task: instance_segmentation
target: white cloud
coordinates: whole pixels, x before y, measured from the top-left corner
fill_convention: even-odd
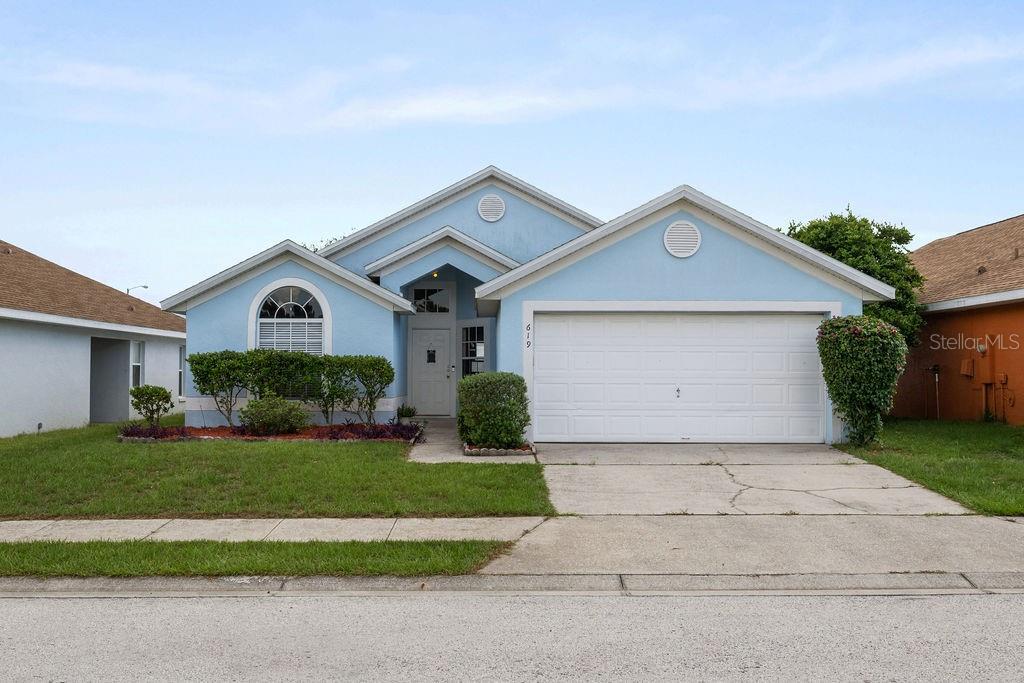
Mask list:
[[[525,58],[522,63],[495,63],[491,78],[469,77],[457,65],[436,75],[417,73],[415,63],[403,57],[389,57],[346,68],[308,70],[297,78],[278,74],[281,83],[268,86],[265,74],[252,73],[241,83],[237,74],[198,74],[80,61],[58,62],[17,69],[0,67],[0,79],[23,89],[27,103],[37,94],[43,106],[53,106],[53,95],[60,97],[60,115],[150,126],[213,129],[250,129],[278,133],[304,133],[335,129],[365,129],[427,123],[498,124],[549,118],[579,112],[639,107],[684,110],[705,110],[851,97],[955,74],[973,68],[1024,60],[1024,40],[964,38],[866,54],[855,45],[843,45],[830,33],[802,49],[792,48],[793,57],[708,52],[689,46],[676,49],[662,44],[648,63],[641,62],[640,44],[626,40],[597,65],[585,55],[602,41],[592,35],[556,56]]]

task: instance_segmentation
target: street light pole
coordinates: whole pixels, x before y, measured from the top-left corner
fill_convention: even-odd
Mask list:
[[[126,289],[126,294],[130,294],[130,292],[134,289],[142,288],[143,289],[148,289],[148,285],[138,285],[136,286],[130,287]]]

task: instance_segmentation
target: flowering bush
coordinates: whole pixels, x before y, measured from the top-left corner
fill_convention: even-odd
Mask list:
[[[897,382],[906,364],[907,345],[903,335],[896,327],[878,319],[866,316],[846,316],[826,320],[818,327],[817,344],[828,392],[837,412],[848,424],[850,441],[860,446],[876,440],[882,426],[882,416],[891,409]]]
[[[157,425],[134,423],[130,423],[121,426],[118,431],[120,437],[147,439],[184,439],[190,436],[188,430],[184,427],[165,427]]]

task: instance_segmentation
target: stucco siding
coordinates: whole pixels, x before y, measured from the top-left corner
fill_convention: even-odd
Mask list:
[[[184,340],[11,320],[0,320],[0,356],[5,362],[5,375],[0,397],[0,436],[36,431],[39,422],[44,430],[83,426],[91,420],[93,397],[102,402],[102,408],[95,417],[104,421],[119,421],[132,417],[128,392],[130,372],[127,342],[134,338],[145,342],[144,382],[166,387],[176,396],[177,390],[177,350]],[[97,367],[93,368],[93,338],[125,352],[100,356]]]
[[[330,310],[331,346],[326,351],[337,355],[352,354],[367,354],[383,356],[397,366],[394,312],[294,261],[290,260],[242,282],[187,311],[188,354],[224,350],[245,350],[249,347],[250,327],[250,309],[261,290],[278,280],[292,278],[308,282],[323,293],[326,301],[320,303]],[[222,419],[214,410],[201,411],[190,408],[187,412],[187,423],[193,425],[220,424]],[[187,377],[187,396],[198,398],[189,373]],[[395,396],[394,384],[389,391],[389,396]]]
[[[362,276],[365,266],[445,226],[450,226],[522,264],[582,234],[583,230],[555,214],[494,185],[483,187],[452,203],[435,210],[377,239],[365,243],[332,260]],[[492,223],[483,220],[476,211],[480,197],[492,193],[501,196],[507,206],[502,220]]]
[[[41,422],[44,430],[82,426],[89,422],[90,335],[72,328],[0,319],[0,357],[4,362],[3,386],[0,390],[0,437],[35,431]]]
[[[503,370],[522,373],[523,301],[577,300],[792,301],[838,301],[844,315],[861,313],[862,304],[859,298],[717,228],[686,211],[678,211],[629,236],[503,298],[498,323],[498,368]],[[662,243],[665,227],[677,220],[692,221],[702,232],[702,243],[698,252],[689,258],[681,259],[671,256]]]
[[[485,282],[499,275],[499,271],[452,247],[445,246],[388,274],[381,277],[381,285],[397,293],[406,285],[429,275],[433,272],[451,266],[446,269],[450,272],[459,272],[463,278],[465,273],[481,282]]]

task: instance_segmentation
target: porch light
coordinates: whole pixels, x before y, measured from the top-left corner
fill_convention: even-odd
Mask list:
[[[438,271],[437,273],[436,271],[432,273],[432,278],[438,278]]]

